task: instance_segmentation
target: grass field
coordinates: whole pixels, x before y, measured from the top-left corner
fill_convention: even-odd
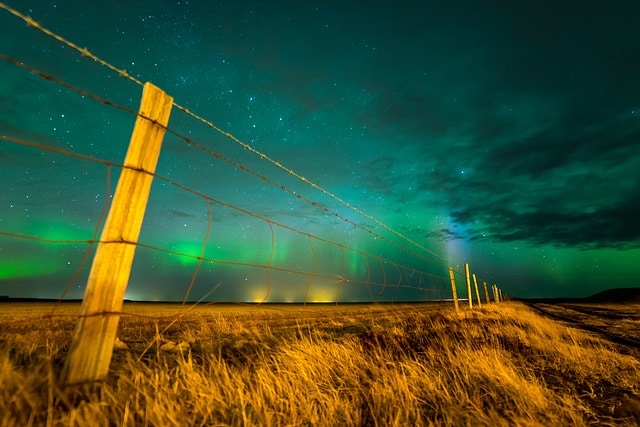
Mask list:
[[[96,387],[61,388],[58,378],[71,337],[79,307],[75,304],[1,304],[0,316],[0,426],[59,425],[176,425],[333,425],[337,426],[442,425],[532,426],[635,425],[640,424],[640,361],[629,347],[543,316],[523,303],[485,304],[481,310],[455,312],[450,304],[278,306],[205,305],[188,308],[177,305],[127,303],[121,320],[119,338],[108,378]]]

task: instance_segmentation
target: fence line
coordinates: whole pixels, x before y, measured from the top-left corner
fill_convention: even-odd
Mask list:
[[[345,217],[336,212],[330,210],[324,206],[305,197],[263,175],[259,174],[243,165],[205,147],[192,139],[167,128],[166,130],[193,146],[198,148],[238,168],[254,175],[266,182],[277,187],[293,196],[338,218],[411,254],[434,264],[446,267],[448,262],[442,257],[410,239],[380,221],[376,218],[367,214],[330,192],[326,190],[294,171],[240,140],[231,134],[222,130],[210,121],[192,112],[188,109],[174,102],[173,105],[186,114],[203,123],[217,132],[233,141],[252,153],[269,162],[308,185],[342,204],[406,241],[423,250],[445,264],[440,264],[388,239],[372,230]],[[142,85],[141,81],[133,77],[125,71],[114,66],[108,62],[93,54],[87,49],[79,46],[41,25],[30,17],[0,2],[0,8],[4,9],[21,19],[28,25],[36,29],[79,52],[83,56],[92,59],[120,76]],[[106,99],[68,84],[52,76],[46,74],[4,55],[0,54],[0,58],[52,82],[107,105],[129,113],[139,115],[139,113],[128,108],[114,103]],[[43,148],[38,143],[23,141],[25,145]],[[118,166],[117,164],[107,161],[101,161],[108,166]],[[76,157],[87,158],[91,157],[75,153]],[[219,201],[205,197],[206,199],[219,203]],[[52,152],[57,150],[53,147],[48,147]],[[270,223],[268,219],[260,218],[264,221]],[[456,270],[456,274],[462,274],[460,270]],[[320,240],[317,236],[312,236]]]
[[[192,139],[181,134],[169,128],[165,128],[170,133],[184,140],[187,144],[196,147],[277,187],[293,196],[381,239],[407,252],[433,263],[433,261],[392,241],[381,235],[327,208],[254,171],[247,167],[205,147]],[[209,201],[238,210],[244,213],[255,217],[269,224],[273,224],[286,229],[306,235],[311,238],[343,248],[367,257],[377,258],[393,265],[397,268],[409,269],[422,275],[437,277],[446,280],[446,276],[440,276],[410,268],[372,254],[356,250],[335,242],[307,233],[302,232],[292,227],[281,224],[247,210],[231,205],[198,192],[166,177],[155,175],[159,178],[175,186],[205,199],[209,209]],[[131,114],[143,116],[138,112],[66,83],[5,55],[0,54],[0,59],[26,70],[45,80],[52,82],[103,104]],[[117,163],[29,141],[21,140],[0,134],[0,139],[11,142],[47,150],[104,164],[108,167],[114,166],[122,168],[127,168]],[[229,262],[223,262],[211,259],[206,259],[202,256],[195,257],[198,261],[198,266],[192,277],[188,290],[184,297],[183,302],[187,300],[188,296],[197,275],[197,270],[202,261],[215,262],[227,264],[234,264]],[[194,257],[189,254],[170,251],[165,252],[184,257]],[[287,269],[278,270],[304,275],[308,273]],[[262,266],[246,264],[246,266],[258,267],[267,269],[272,268],[269,264]],[[369,284],[369,280],[363,281],[348,280],[352,283],[358,283]],[[388,286],[385,278],[382,283],[372,283],[384,287]],[[403,287],[415,289],[415,287],[396,284],[395,287]],[[162,250],[152,246],[146,245],[149,249]],[[311,277],[331,277],[312,274]],[[207,238],[210,231],[211,224],[209,220]],[[87,241],[94,243],[99,241],[94,239]],[[206,238],[202,248],[206,248]],[[386,271],[382,269],[382,273],[386,275]],[[245,265],[240,262],[236,265]],[[8,234],[1,231],[0,234]]]
[[[134,245],[143,248],[171,255],[207,262],[212,264],[227,265],[276,271],[295,274],[301,276],[307,276],[328,279],[340,279],[337,281],[367,285],[377,285],[381,287],[394,287],[418,290],[429,290],[431,289],[417,286],[405,285],[400,283],[390,284],[384,280],[381,282],[373,282],[369,280],[346,279],[342,276],[336,275],[313,273],[313,266],[311,272],[304,270],[299,270],[262,264],[250,263],[235,261],[228,261],[196,255],[164,248],[144,243],[125,240],[77,239],[54,239],[0,230],[0,235],[21,239],[38,241],[45,243],[70,244],[83,244],[92,245],[96,243],[125,243]],[[386,258],[364,253],[359,254],[377,259],[382,262],[386,262],[399,271],[418,273],[422,277],[426,276],[435,279],[445,279],[444,277],[414,269],[394,262]],[[338,244],[340,248],[349,249],[343,245]],[[316,236],[308,236],[312,239]],[[399,274],[399,280],[403,279]]]
[[[261,220],[270,225],[273,224],[277,226],[309,237],[359,254],[365,257],[375,258],[382,262],[386,262],[399,269],[411,270],[423,276],[430,276],[441,279],[446,280],[446,277],[414,269],[366,252],[357,250],[336,242],[303,232],[287,225],[276,222],[252,212],[210,197],[166,177],[154,174],[158,178],[172,185],[205,199],[209,210],[209,201],[231,208]],[[258,268],[272,269],[306,276],[307,272],[289,269],[275,268],[268,265],[261,265],[223,261],[205,258],[202,254],[197,257],[190,254],[158,248],[151,245],[139,244],[147,248],[183,257],[190,257],[198,260],[198,265],[190,282],[188,290],[183,299],[186,302],[196,277],[200,265],[202,261],[221,264],[236,265]],[[0,139],[5,141],[46,150],[103,164],[109,168],[113,166],[122,168],[126,168],[126,166],[109,161],[29,141],[21,140],[0,134]],[[27,66],[14,60],[7,60],[12,64],[17,65],[49,81],[56,83],[106,105],[134,114],[140,114],[130,109],[118,105],[98,96],[74,87]],[[255,175],[292,194],[295,192],[280,185],[242,165],[229,159],[223,158],[233,165]],[[296,193],[297,197],[332,214],[352,224],[357,225],[350,220]],[[382,282],[359,281],[351,279],[345,281],[351,283],[372,284],[379,285],[384,289],[388,284],[385,277]],[[172,130],[168,129],[175,135],[180,137],[192,145],[198,143]],[[387,242],[406,250],[406,249],[372,231],[363,229],[368,232],[382,238]],[[423,290],[421,287],[402,285],[401,282],[392,286],[397,287]],[[336,278],[335,276],[319,275],[312,273],[310,277]],[[100,241],[96,239],[83,241],[92,244]],[[210,231],[211,222],[209,218],[207,237]],[[213,155],[217,158],[224,157],[214,152]],[[0,234],[8,235],[12,233],[0,232]],[[206,248],[206,238],[202,247]],[[382,269],[382,273],[386,276],[386,271]],[[5,55],[2,59],[9,59]],[[420,255],[413,252],[409,252],[415,255]],[[340,277],[344,277],[343,273]]]
[[[173,106],[186,114],[203,123],[212,129],[241,146],[241,147],[289,174],[318,191],[324,194],[367,219],[371,221],[405,241],[420,249],[434,257],[442,261],[444,266],[448,264],[447,260],[424,246],[418,243],[374,217],[368,214],[298,173],[239,139],[232,134],[223,130],[212,122],[173,101]],[[29,16],[25,15],[1,2],[0,3],[0,8],[7,10],[8,12],[21,19],[28,25],[38,30],[73,49],[79,52],[81,55],[94,60],[110,70],[115,72],[120,76],[128,79],[140,86],[144,84],[126,71],[115,66],[95,55],[85,48],[81,48],[72,42],[52,31],[44,27]]]
[[[273,220],[248,210],[209,196],[162,175],[145,171],[148,174],[177,188],[195,195],[206,200],[208,207],[210,202],[236,211],[260,220],[272,227],[273,226],[304,236],[311,240],[316,240],[347,251],[363,256],[366,263],[368,258],[375,259],[380,263],[386,263],[401,271],[439,279],[446,279],[446,277],[415,269],[395,262],[389,259],[350,247],[342,243],[333,241]],[[175,251],[139,242],[137,246],[164,253],[196,260],[200,263],[205,262],[222,265],[235,265],[244,267],[265,269],[305,276],[329,279],[341,279],[342,282],[367,285],[375,285],[383,287],[390,286],[386,281],[386,270],[382,269],[384,276],[383,282],[372,282],[368,279],[366,280],[346,279],[344,269],[340,276],[315,273],[316,263],[312,266],[311,274],[305,271],[273,266],[269,262],[265,265],[260,264],[221,260],[205,257],[201,254],[197,256],[188,253]],[[42,144],[11,137],[0,135],[0,139],[7,142],[36,148],[105,165],[108,168],[115,167],[123,169],[136,169],[132,167]],[[13,233],[0,230],[0,235],[41,241],[49,243],[86,243],[90,245],[97,243],[109,243],[98,239],[76,240],[63,240],[45,239],[18,233]],[[424,290],[424,288],[408,285],[404,285],[400,282],[391,286],[409,289]],[[211,216],[208,214],[208,222],[207,239],[210,232]],[[196,270],[189,286],[189,293],[195,280]],[[272,234],[271,246],[274,246],[275,239]],[[182,301],[185,302],[188,296],[188,292]],[[206,248],[206,238],[202,245]],[[369,275],[370,269],[367,263]],[[127,243],[134,243],[132,242],[121,241]]]
[[[404,251],[435,265],[447,268],[448,264],[439,263],[389,239],[382,235],[358,223],[349,219],[337,212],[331,210],[321,204],[310,199],[281,184],[276,182],[264,175],[258,173],[249,168],[244,165],[208,148],[189,137],[179,133],[168,127],[163,126],[167,132],[183,140],[188,144],[201,150],[210,155],[244,171],[255,176],[271,185],[308,204],[342,220],[347,223],[389,243],[394,246]],[[145,116],[140,113],[129,108],[115,103],[82,89],[76,87],[14,59],[0,53],[0,59],[30,72],[45,80],[50,81],[64,87],[69,90],[97,101],[103,104],[134,115]]]
[[[447,267],[447,265],[440,264],[408,248],[388,239],[380,234],[357,223],[334,211],[332,211],[321,204],[312,200],[265,176],[256,172],[242,164],[232,160],[223,155],[208,148],[192,139],[165,126],[166,131],[183,140],[188,144],[197,148],[216,158],[224,161],[231,165],[257,177],[275,187],[288,193],[292,196],[308,204],[342,220],[351,225],[387,242],[400,249],[435,265]],[[54,77],[40,71],[5,55],[0,54],[0,59],[4,60],[9,63],[24,69],[38,76],[43,79],[62,86],[69,90],[80,94],[103,104],[134,115],[145,116],[140,113],[74,86]]]
[[[115,72],[120,76],[125,78],[137,84],[142,87],[144,83],[132,76],[127,72],[112,65],[108,62],[93,54],[86,48],[82,48],[72,42],[43,26],[29,16],[21,13],[17,10],[12,8],[4,3],[0,1],[0,8],[3,9],[24,21],[27,25],[36,29],[48,36],[58,41],[79,52],[81,55],[91,59],[99,63],[103,66]]]
[[[304,278],[296,289],[304,287],[303,303],[307,304],[314,279],[324,279],[336,287],[335,303],[340,302],[346,284],[364,286],[372,302],[376,301],[372,286],[382,295],[387,287],[416,290],[426,295],[428,291],[442,291],[442,283],[447,283],[447,277],[411,267],[382,256],[304,231],[251,210],[220,200],[176,180],[155,172],[161,145],[166,131],[186,143],[273,186],[298,200],[345,222],[383,242],[436,266],[449,268],[449,277],[456,308],[458,308],[454,270],[444,258],[286,166],[218,127],[211,121],[174,102],[168,94],[148,83],[143,84],[140,80],[42,26],[31,18],[0,2],[0,6],[29,25],[144,88],[140,109],[136,111],[116,104],[100,96],[74,86],[0,53],[0,59],[55,84],[105,105],[135,116],[135,125],[128,151],[123,164],[7,135],[0,135],[0,141],[103,165],[106,169],[106,187],[105,204],[95,224],[92,238],[84,240],[49,239],[29,234],[0,230],[0,235],[11,238],[61,244],[70,243],[87,245],[80,263],[63,293],[62,299],[79,278],[94,245],[98,244],[89,276],[80,314],[65,366],[66,385],[101,380],[107,373],[135,250],[140,249],[195,260],[195,265],[182,300],[183,306],[187,303],[204,264],[262,270],[265,275],[266,292],[259,302],[266,302],[271,295],[273,274],[282,273]],[[155,178],[206,203],[206,228],[198,255],[138,241],[151,183]],[[203,145],[168,126],[169,115],[172,106],[284,172],[430,256],[426,256],[374,231],[264,175]],[[267,257],[256,257],[250,262],[207,255],[214,217],[211,204],[259,221],[269,232]],[[276,260],[276,230],[307,240],[311,262],[301,261],[307,267],[282,264]],[[330,270],[320,270],[324,266],[316,251],[319,244],[328,245],[330,260],[335,260],[335,251],[341,254],[340,275],[334,273],[336,266],[329,262]],[[113,201],[111,201],[111,169],[118,167],[121,172]],[[472,305],[469,264],[464,264],[470,309]],[[347,255],[358,262],[359,270],[347,270]],[[493,284],[495,302],[503,299],[502,291]],[[481,306],[476,274],[473,275],[477,300]],[[220,287],[218,283],[201,301]],[[97,235],[104,221],[104,228],[98,240]]]

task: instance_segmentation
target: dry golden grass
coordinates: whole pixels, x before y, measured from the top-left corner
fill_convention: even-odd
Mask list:
[[[38,309],[4,305],[0,320],[0,426],[58,425],[151,425],[155,426],[214,425],[327,425],[331,426],[446,425],[528,426],[637,425],[640,421],[640,360],[618,353],[614,345],[542,317],[518,302],[486,305],[480,310],[456,313],[447,305],[349,306],[232,308],[212,306],[187,310],[179,306],[126,305],[119,336],[127,348],[115,351],[109,377],[99,386],[62,389],[57,378],[72,333],[77,306],[61,306],[49,317],[50,306]]]

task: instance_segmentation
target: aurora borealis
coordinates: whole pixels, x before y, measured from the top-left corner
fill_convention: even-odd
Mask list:
[[[447,264],[459,270],[467,261],[477,276],[519,297],[585,296],[608,288],[637,286],[640,273],[640,36],[640,5],[637,1],[595,2],[407,2],[183,1],[159,2],[119,0],[105,3],[34,1],[8,3],[39,23],[143,81],[152,81],[185,107],[429,250],[416,256],[397,247],[412,245],[175,108],[168,128],[256,173],[249,173],[167,133],[156,173],[198,192],[282,224],[415,269],[445,277]],[[319,274],[314,278],[273,270],[271,300],[299,301],[308,290],[309,300],[354,300],[422,299],[426,294],[393,286],[399,273],[413,286],[446,288],[364,257],[213,203],[156,178],[140,238],[143,244],[198,257],[210,226],[205,252],[208,259],[274,266]],[[120,169],[0,140],[0,253],[0,296],[58,298],[71,282],[67,298],[81,298],[90,260],[74,281],[87,244],[44,242],[7,235],[12,232],[57,241],[92,239],[108,194],[113,194]],[[43,79],[6,61],[0,61],[0,134],[121,164],[136,117]],[[142,88],[0,10],[0,53],[132,111],[138,108]],[[126,298],[181,300],[191,280],[197,260],[139,246]],[[193,288],[192,299],[258,301],[266,294],[265,269],[203,262]],[[344,285],[345,276],[353,281],[386,281],[388,288]],[[327,208],[337,217],[282,190],[278,184]],[[354,222],[376,233],[363,232]]]

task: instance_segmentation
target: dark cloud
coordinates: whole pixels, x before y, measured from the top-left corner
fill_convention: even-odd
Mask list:
[[[465,237],[460,233],[448,228],[441,228],[441,229],[424,233],[425,238],[435,238],[439,240],[444,241],[461,239]]]
[[[621,197],[615,204],[599,207],[591,210],[573,211],[562,210],[561,203],[542,206],[533,211],[521,212],[513,207],[496,205],[489,209],[481,210],[476,207],[454,210],[451,215],[460,223],[473,225],[471,239],[484,240],[495,240],[504,242],[515,241],[523,241],[538,245],[553,245],[563,247],[579,247],[584,249],[605,248],[627,249],[640,247],[640,224],[637,220],[640,214],[640,196],[636,191]]]
[[[360,119],[363,123],[372,125],[386,133],[393,133],[400,129],[403,135],[407,133],[418,137],[422,140],[445,135],[455,124],[457,118],[443,102],[439,94],[430,94],[416,91],[402,92],[388,90],[378,95],[361,115]]]
[[[597,116],[569,116],[550,126],[527,137],[512,135],[508,141],[487,147],[491,152],[484,157],[483,167],[493,170],[498,169],[513,175],[525,175],[535,178],[560,168],[582,164],[586,169],[597,170],[603,168],[619,167],[620,163],[626,163],[638,155],[635,146],[640,138],[640,126],[637,120],[627,117],[623,119]]]
[[[431,207],[446,207],[452,211],[452,217],[468,231],[469,239],[488,241],[524,241],[538,246],[551,245],[560,247],[599,248],[634,248],[640,246],[640,237],[637,219],[640,201],[636,195],[639,184],[640,154],[636,149],[640,136],[640,126],[633,110],[603,111],[581,107],[580,111],[565,113],[554,121],[532,129],[526,138],[516,134],[519,125],[505,121],[491,128],[482,122],[488,116],[480,115],[478,119],[486,131],[479,134],[471,132],[479,126],[471,126],[459,135],[461,140],[453,142],[463,149],[449,151],[445,142],[450,136],[435,137],[430,144],[413,144],[413,158],[403,154],[401,148],[393,154],[380,154],[365,164],[363,182],[370,188],[396,201],[400,212],[408,197],[420,198]],[[425,231],[424,235],[444,240],[463,238],[462,234],[446,228]],[[408,115],[402,120],[400,116],[393,118],[399,127],[413,133],[419,116]],[[418,190],[416,195],[404,190],[411,185]],[[476,142],[466,147],[465,140]],[[410,174],[403,173],[412,165]],[[423,133],[431,125],[426,124]]]
[[[176,209],[171,209],[170,212],[172,216],[179,218],[187,218],[194,217],[195,215]]]
[[[361,183],[377,193],[389,196],[394,195],[394,181],[393,176],[398,165],[398,161],[391,156],[383,154],[375,157],[363,165],[363,173],[361,176]]]

